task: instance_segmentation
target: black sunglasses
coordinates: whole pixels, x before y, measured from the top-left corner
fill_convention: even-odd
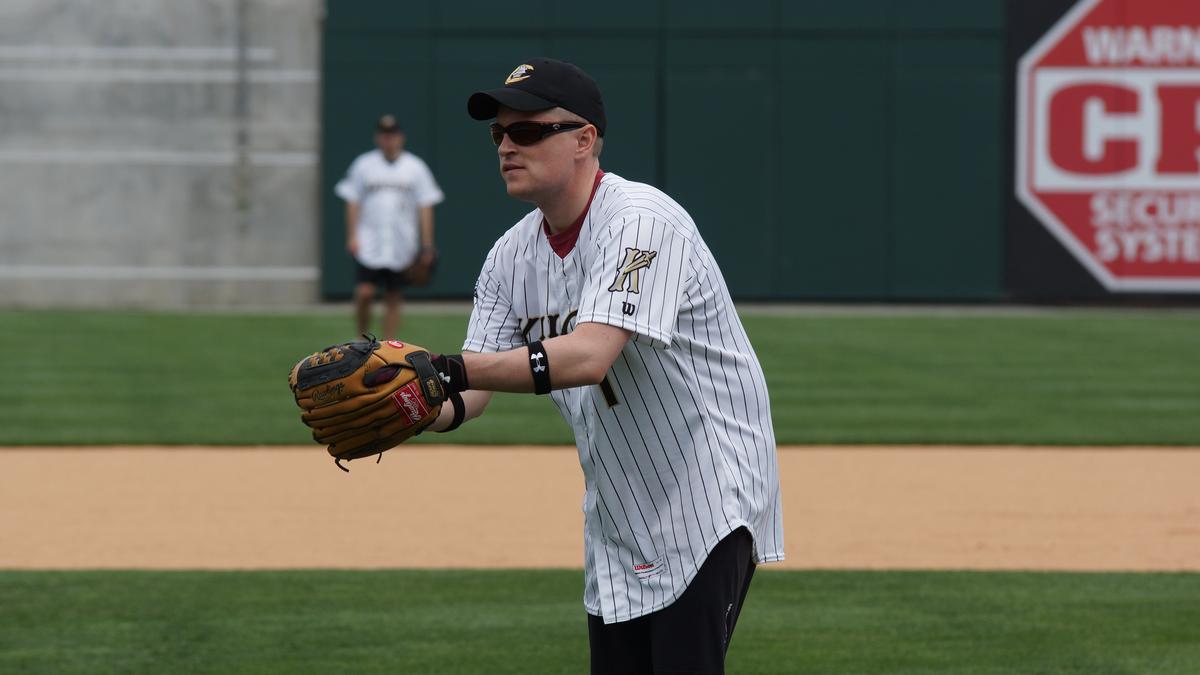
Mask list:
[[[492,139],[495,145],[500,146],[506,133],[515,145],[525,146],[532,145],[551,135],[562,132],[585,127],[589,123],[563,122],[544,122],[522,121],[511,124],[506,127],[496,123],[490,124],[490,131]]]

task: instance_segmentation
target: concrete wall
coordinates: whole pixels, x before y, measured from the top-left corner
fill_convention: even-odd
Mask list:
[[[163,307],[291,305],[312,302],[318,294],[318,113],[322,0],[6,0],[0,3],[0,307]]]

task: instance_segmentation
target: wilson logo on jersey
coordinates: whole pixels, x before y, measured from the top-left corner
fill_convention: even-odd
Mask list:
[[[635,564],[631,567],[634,573],[641,582],[646,583],[651,579],[665,572],[667,567],[665,555],[656,560],[639,564]]]
[[[534,69],[533,67],[527,64],[521,64],[505,79],[505,85],[510,85],[524,80],[529,78],[531,73]]]
[[[607,288],[611,292],[618,292],[626,290],[632,293],[640,293],[640,271],[649,267],[652,261],[657,254],[655,251],[645,251],[634,248],[626,248],[624,260],[613,283]]]

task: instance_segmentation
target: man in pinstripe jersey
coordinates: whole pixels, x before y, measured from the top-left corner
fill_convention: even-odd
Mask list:
[[[491,131],[507,193],[537,207],[497,240],[482,267],[463,353],[434,358],[452,397],[430,430],[447,431],[483,413],[493,391],[547,393],[573,429],[585,481],[585,594],[593,673],[719,673],[756,564],[781,560],[784,553],[776,451],[765,378],[719,269],[687,211],[660,190],[599,170],[606,120],[599,88],[591,77],[573,65],[550,59],[533,59],[512,70],[501,88],[474,93],[467,102],[470,116],[480,120],[496,119]]]

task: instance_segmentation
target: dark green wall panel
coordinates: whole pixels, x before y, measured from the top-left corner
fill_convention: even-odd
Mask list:
[[[614,0],[601,16],[590,6],[540,0],[506,12],[484,1],[406,3],[402,12],[383,0],[330,3],[324,43],[322,192],[324,225],[322,290],[328,298],[349,295],[352,263],[344,250],[343,205],[331,191],[353,157],[371,147],[372,124],[383,111],[399,114],[409,131],[410,148],[430,163],[448,198],[437,210],[441,264],[435,284],[414,296],[468,297],[485,253],[497,236],[533,206],[507,198],[484,123],[467,118],[464,101],[475,90],[499,86],[512,67],[533,56],[553,56],[577,63],[596,77],[604,92],[610,122],[601,167],[628,178],[660,186],[688,208],[739,298],[865,300],[993,299],[1001,296],[1002,232],[1003,0],[856,0],[640,1]]]
[[[437,0],[407,1],[401,3],[384,0],[331,0],[328,4],[325,20],[326,33],[345,30],[350,31],[384,31],[393,32],[398,31],[429,30],[435,23],[435,9],[439,4]]]
[[[781,2],[779,25],[784,28],[839,31],[842,30],[873,30],[880,31],[890,28],[894,20],[895,0],[840,0],[836,2]]]
[[[1002,45],[968,39],[909,38],[899,42],[896,67],[895,150],[892,163],[894,181],[894,294],[898,297],[939,298],[969,298],[996,291],[1001,282],[1002,196],[997,186],[1002,184],[1003,151],[1001,145],[1004,103],[1000,67],[1003,56]]]
[[[791,66],[780,70],[780,114],[777,173],[781,194],[780,215],[775,236],[775,288],[795,297],[851,299],[878,296],[891,285],[889,224],[891,168],[886,161],[891,127],[889,104],[891,49],[889,44],[867,39],[817,39],[780,44],[780,62]],[[830,62],[840,64],[836,70],[817,66]]]
[[[742,296],[768,297],[773,291],[771,266],[760,263],[772,252],[776,204],[774,184],[775,145],[774,61],[771,42],[743,39],[673,39],[668,42],[665,111],[666,190],[689,211],[725,273],[731,291]]]
[[[722,30],[756,28],[770,28],[774,22],[776,1],[772,0],[740,0],[733,2],[726,0],[666,0],[666,25],[671,28],[697,28]]]
[[[529,31],[544,31],[548,26],[548,7],[550,3],[546,0],[537,0],[524,2],[519,5],[504,5],[491,0],[455,0],[447,2],[435,2],[435,23],[439,28],[455,30],[468,29],[483,29],[491,32],[492,36],[499,36],[508,30]]]
[[[978,30],[989,31],[1002,29],[1004,22],[1004,0],[896,0],[898,6],[896,14],[898,28],[906,29],[959,30]]]
[[[593,31],[600,30],[617,33],[634,30],[644,31],[657,29],[661,23],[663,11],[659,3],[642,0],[606,0],[602,6],[584,2],[565,2],[561,1],[551,2],[546,14],[551,27],[557,29],[579,29]]]

